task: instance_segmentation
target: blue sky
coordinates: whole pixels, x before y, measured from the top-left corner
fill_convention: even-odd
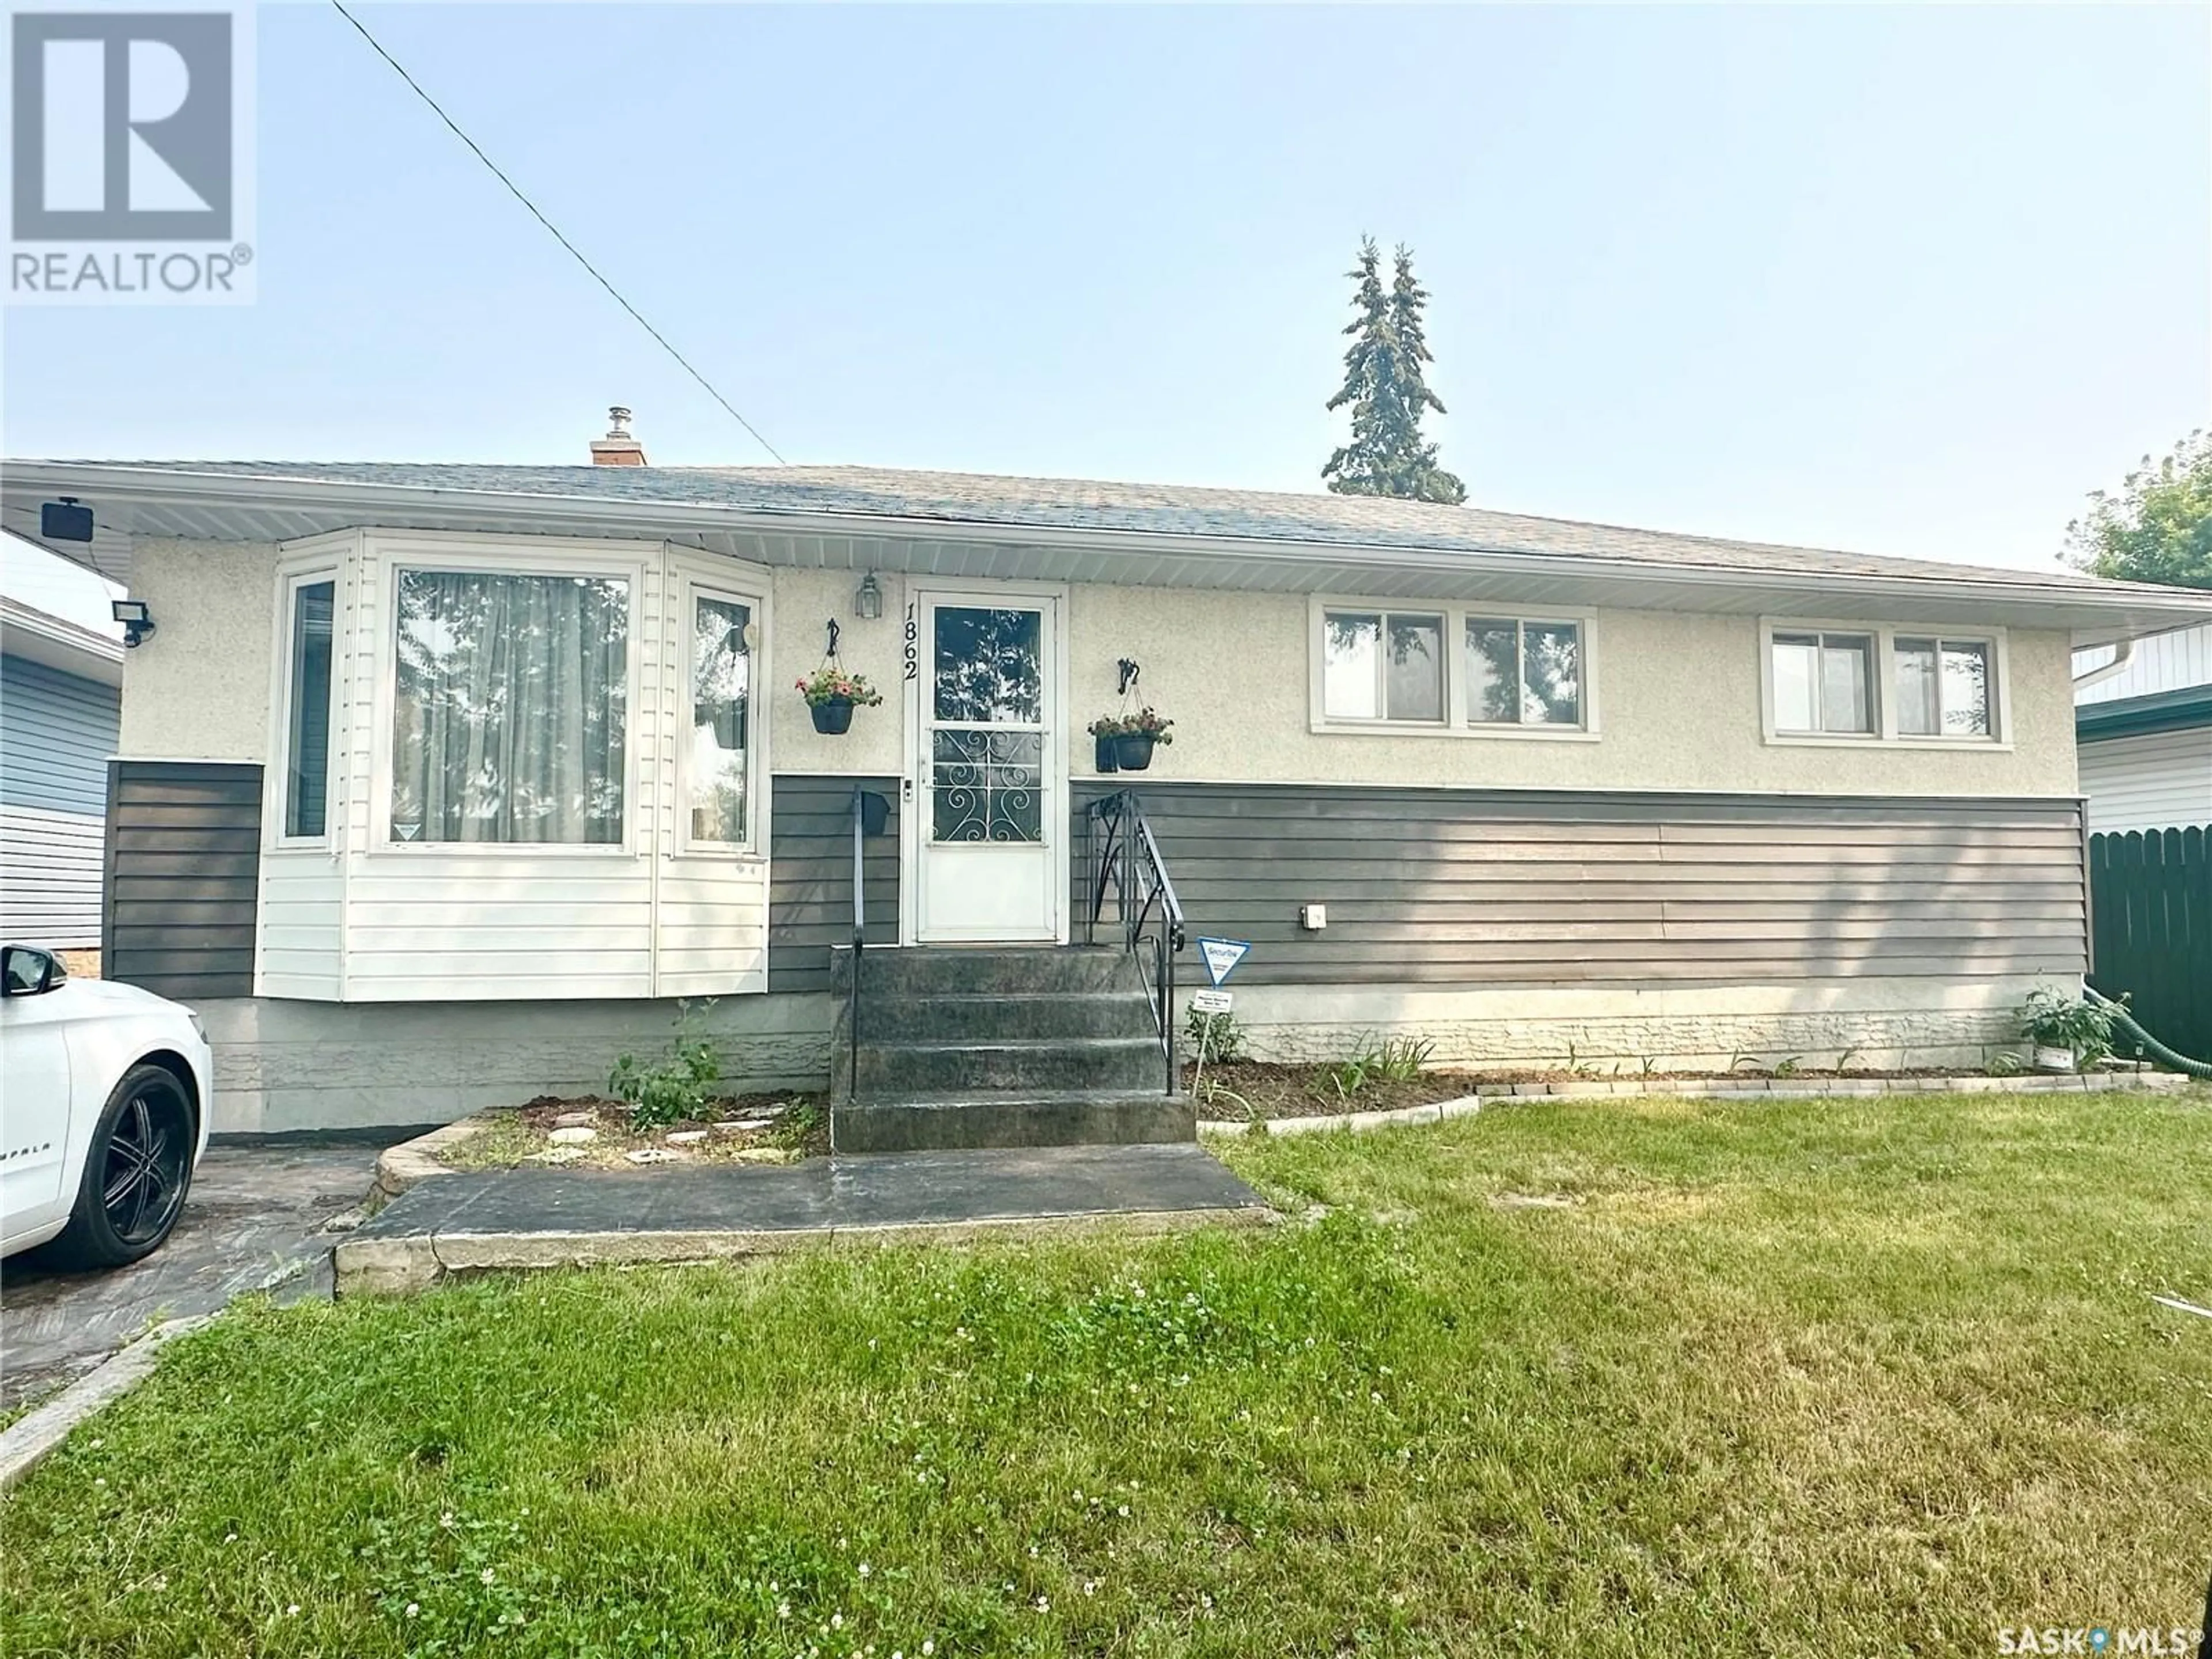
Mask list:
[[[1362,232],[1413,244],[1429,288],[1443,457],[1486,507],[1985,562],[2046,564],[2084,495],[2212,415],[2212,14],[2200,8],[762,9],[368,5],[363,20],[790,459],[1311,489],[1340,425],[1322,406],[1337,384],[1348,264]],[[733,464],[767,459],[554,245],[326,6],[264,5],[259,13],[259,302],[250,309],[17,311],[5,319],[4,441],[14,454],[581,460],[610,402],[629,403],[654,460]]]

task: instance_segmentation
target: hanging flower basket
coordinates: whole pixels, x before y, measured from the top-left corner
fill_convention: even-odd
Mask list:
[[[1155,747],[1173,743],[1168,728],[1174,723],[1148,706],[1136,714],[1101,718],[1089,727],[1097,744],[1097,769],[1102,772],[1148,770]]]
[[[848,732],[854,706],[871,707],[881,704],[882,697],[861,675],[849,673],[833,663],[826,663],[811,675],[794,683],[808,704],[815,731],[826,735],[841,735]]]

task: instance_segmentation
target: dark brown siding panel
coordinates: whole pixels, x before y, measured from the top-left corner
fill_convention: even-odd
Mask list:
[[[884,833],[867,839],[862,857],[867,941],[895,945],[899,934],[899,781],[896,778],[784,775],[773,779],[770,860],[769,988],[773,993],[815,992],[830,989],[830,949],[850,942],[852,907],[851,795],[855,785],[884,796],[891,807]]]
[[[256,931],[263,769],[256,764],[146,761],[110,762],[102,934],[103,975],[177,998],[246,996],[252,994]]]
[[[1257,947],[1237,975],[1241,983],[1682,984],[1876,975],[2078,975],[2086,963],[2085,891],[2078,805],[2068,800],[1518,793],[1162,782],[1138,787],[1193,932],[1248,939]],[[1078,916],[1086,914],[1080,808],[1105,791],[1076,781]],[[1297,926],[1300,904],[1327,904],[1328,929],[1307,933]]]

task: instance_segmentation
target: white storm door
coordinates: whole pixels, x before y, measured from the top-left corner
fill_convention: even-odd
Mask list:
[[[1041,941],[1059,938],[1061,890],[1066,884],[1060,780],[1066,768],[1059,708],[1058,599],[1048,596],[920,594],[915,930],[917,943]]]

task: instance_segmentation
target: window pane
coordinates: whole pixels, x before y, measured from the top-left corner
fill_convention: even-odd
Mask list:
[[[1863,733],[1872,731],[1870,688],[1870,641],[1860,637],[1826,635],[1822,640],[1822,680],[1820,690],[1821,730],[1831,732]]]
[[[1042,841],[1042,732],[939,729],[933,733],[932,839],[938,842],[1036,842]]]
[[[1581,723],[1579,629],[1573,623],[1528,623],[1523,626],[1524,690],[1521,717],[1528,722],[1574,726]]]
[[[1784,732],[1811,733],[1819,730],[1817,683],[1820,652],[1818,636],[1777,633],[1772,641],[1772,672],[1775,730]]]
[[[689,763],[690,834],[695,842],[743,843],[747,835],[747,748],[750,659],[744,632],[750,620],[750,607],[738,601],[701,598],[696,601],[692,654],[692,744]]]
[[[1392,720],[1437,721],[1443,718],[1444,677],[1443,654],[1443,618],[1439,616],[1391,616],[1387,618],[1390,647],[1387,675],[1387,708]]]
[[[934,708],[937,720],[982,724],[1038,724],[1042,719],[1042,613],[1039,610],[940,606],[934,611]]]
[[[334,582],[327,580],[295,586],[292,619],[284,835],[289,837],[319,837],[325,835],[333,631]]]
[[[617,843],[624,830],[628,585],[601,578],[404,571],[399,577],[392,768],[392,834],[398,842]]]
[[[1376,719],[1381,717],[1379,661],[1381,617],[1375,614],[1328,612],[1324,623],[1324,715],[1329,719]]]
[[[1513,621],[1469,617],[1467,622],[1468,661],[1467,718],[1474,724],[1518,722],[1521,707],[1519,624]]]
[[[1946,734],[1959,736],[1989,736],[1993,730],[1990,646],[1984,643],[1944,642],[1941,648],[1942,728]]]
[[[1936,672],[1937,647],[1934,640],[1899,637],[1894,642],[1898,731],[1901,735],[1927,736],[1937,734],[1940,729]]]

